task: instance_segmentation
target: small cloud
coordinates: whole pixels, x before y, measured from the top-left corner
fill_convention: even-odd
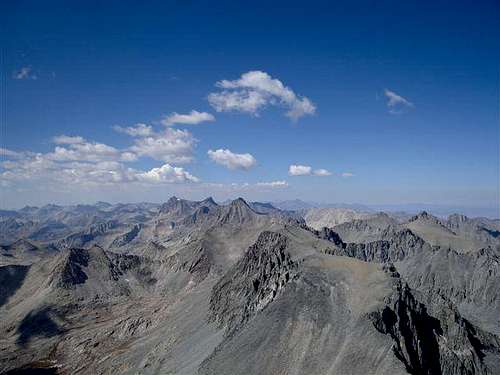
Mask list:
[[[288,87],[283,84],[280,80],[272,78],[269,74],[261,71],[249,71],[236,80],[223,80],[216,83],[216,86],[222,90],[219,92],[208,94],[208,100],[211,106],[218,112],[227,112],[234,111],[243,112],[258,116],[260,110],[270,105],[280,106],[288,109],[285,115],[295,121],[301,117],[307,115],[313,115],[316,109],[315,105],[306,97],[300,97]]]
[[[232,170],[249,170],[257,164],[257,160],[250,153],[240,154],[234,153],[228,149],[219,149],[214,151],[209,149],[208,153],[208,157],[216,163],[224,166]]]
[[[279,188],[284,188],[289,186],[287,181],[283,180],[279,181],[263,182],[258,182],[256,185],[260,187]]]
[[[325,169],[316,169],[318,170],[314,170],[313,173],[316,177],[317,176],[323,177],[332,175],[332,173]]]
[[[135,153],[126,151],[127,152],[122,152],[120,156],[120,161],[127,162],[132,162],[137,160],[138,158],[138,157]]]
[[[204,122],[210,122],[215,121],[215,117],[211,114],[206,112],[200,112],[193,110],[188,114],[179,114],[175,112],[164,118],[161,123],[166,126],[170,126],[176,124],[180,124],[191,125],[198,124]]]
[[[116,131],[122,133],[127,134],[133,137],[145,137],[150,136],[153,134],[153,130],[151,126],[141,123],[139,123],[134,126],[127,127],[115,126],[112,128]]]
[[[332,175],[332,173],[331,172],[327,170],[322,168],[313,170],[312,167],[304,165],[290,165],[288,171],[289,175],[294,176],[307,176],[311,175],[320,177],[324,177]]]
[[[289,175],[294,176],[302,176],[311,175],[312,171],[312,169],[310,166],[300,165],[290,165],[289,168],[289,172],[288,170]]]
[[[390,90],[384,89],[384,94],[388,99],[387,103],[387,107],[389,111],[389,113],[394,114],[401,114],[410,108],[414,107],[413,103],[412,103],[405,98]]]
[[[19,158],[23,156],[23,154],[19,152],[0,147],[0,156],[8,158]]]
[[[345,178],[353,177],[356,176],[352,173],[348,172],[345,172],[340,175]]]
[[[32,80],[36,80],[38,77],[32,72],[32,68],[28,66],[25,66],[16,71],[13,72],[12,77],[13,79],[20,80],[27,80],[31,79]]]
[[[191,133],[185,130],[181,130],[172,128],[167,128],[163,131],[158,133],[154,132],[147,136],[142,135],[135,138],[134,145],[129,148],[129,151],[139,156],[146,156],[168,163],[175,163],[180,164],[189,163],[194,159],[193,150],[197,142]],[[146,133],[150,131],[144,128]]]
[[[75,144],[82,144],[86,142],[84,138],[80,136],[73,136],[61,135],[53,138],[53,142],[57,144],[66,144],[70,145]]]
[[[146,172],[137,174],[137,177],[139,181],[154,183],[175,183],[196,182],[200,182],[199,178],[192,175],[180,167],[174,167],[169,164],[165,164],[160,167],[151,169],[151,170]]]

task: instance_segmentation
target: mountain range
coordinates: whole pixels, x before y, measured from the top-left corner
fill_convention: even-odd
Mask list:
[[[17,211],[0,211],[0,372],[8,374],[31,373],[64,374],[408,374],[499,374],[500,368],[500,221],[456,214],[443,219],[422,211],[416,215],[377,212],[359,207],[303,207],[246,201],[241,198],[220,204],[209,198],[195,202],[174,197],[162,204],[110,204],[102,202],[92,205],[26,207]]]

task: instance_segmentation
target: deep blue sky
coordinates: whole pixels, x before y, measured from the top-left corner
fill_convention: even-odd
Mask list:
[[[161,116],[176,112],[184,114],[194,110],[213,114],[217,121],[174,127],[187,130],[199,141],[194,149],[194,161],[180,166],[202,181],[196,184],[165,184],[149,188],[98,187],[55,192],[49,181],[10,178],[2,189],[2,206],[100,200],[165,200],[172,192],[194,198],[212,194],[221,199],[239,195],[268,200],[296,198],[329,202],[353,202],[377,204],[421,202],[428,203],[493,207],[498,205],[499,77],[499,6],[497,1],[433,1],[290,2],[184,1],[167,2],[109,1],[103,2],[5,1],[0,4],[4,112],[2,122],[1,146],[12,151],[50,153],[55,148],[51,138],[60,134],[77,136],[125,150],[133,139],[112,129],[114,125],[131,126],[137,123],[150,124],[159,132]],[[209,93],[218,91],[214,84],[221,79],[236,80],[246,71],[264,71],[300,95],[311,99],[317,111],[294,122],[283,115],[286,109],[270,105],[257,116],[237,112],[217,113],[206,100]],[[253,155],[258,164],[248,171],[228,169],[210,160],[206,151],[222,148]],[[399,114],[390,114],[384,89],[391,90],[414,104]],[[289,176],[288,169],[292,163],[331,170],[332,176]],[[165,163],[143,156],[127,166],[146,171]],[[261,191],[254,183],[286,180],[288,187]],[[240,189],[211,188],[207,183],[246,183],[253,186]],[[14,77],[24,67],[31,69],[23,80]],[[354,177],[341,177],[348,171]]]

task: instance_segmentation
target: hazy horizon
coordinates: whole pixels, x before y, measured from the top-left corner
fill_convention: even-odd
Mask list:
[[[1,207],[0,209],[7,210],[19,210],[26,207],[36,207],[40,208],[49,205],[69,206],[84,205],[95,205],[99,203],[107,203],[112,205],[121,204],[161,204],[166,202],[173,197],[195,201],[201,201],[210,198],[214,199],[218,204],[223,204],[242,197],[246,202],[255,202],[276,204],[285,203],[296,203],[305,207],[303,208],[325,208],[329,207],[344,208],[350,208],[359,211],[365,211],[398,212],[409,214],[414,214],[426,211],[436,216],[445,217],[454,214],[462,214],[471,217],[484,217],[494,219],[500,219],[500,215],[497,208],[491,207],[463,206],[444,205],[420,203],[415,202],[403,204],[365,204],[357,202],[347,202],[303,200],[298,198],[292,199],[279,200],[253,199],[244,195],[236,195],[224,198],[220,198],[208,195],[188,199],[181,195],[171,195],[162,200],[155,201],[149,200],[126,201],[114,200],[100,200],[76,201],[57,204],[53,202],[48,202],[30,205],[29,204],[15,207]]]

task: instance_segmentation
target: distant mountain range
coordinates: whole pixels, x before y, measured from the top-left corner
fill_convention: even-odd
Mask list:
[[[296,199],[271,203],[276,207],[285,210],[303,210],[313,208],[344,208],[364,212],[375,212],[380,211],[398,213],[415,214],[424,211],[430,212],[434,215],[442,217],[459,213],[472,217],[484,217],[494,219],[500,219],[500,207],[480,207],[458,206],[430,204],[417,203],[409,204],[364,205],[362,204],[326,203],[313,202]]]

